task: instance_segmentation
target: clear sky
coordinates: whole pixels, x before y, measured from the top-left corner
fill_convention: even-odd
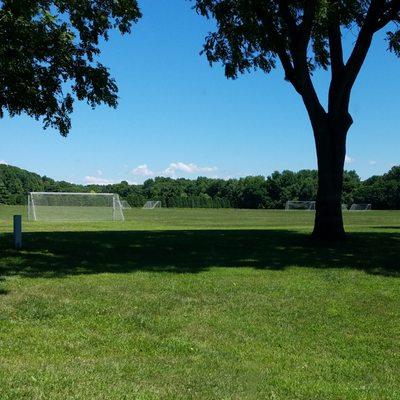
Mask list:
[[[73,127],[69,137],[63,138],[54,130],[43,131],[41,123],[24,116],[0,120],[2,140],[0,151],[0,161],[58,179],[81,183],[118,182],[122,180],[139,183],[148,177],[156,175],[195,177],[199,175],[224,178],[258,174],[267,175],[275,170],[316,168],[316,160],[313,139],[307,115],[299,97],[290,85],[283,81],[283,71],[279,68],[269,75],[258,72],[242,76],[234,81],[225,79],[221,65],[210,68],[205,57],[199,55],[204,37],[213,26],[190,9],[193,3],[183,0],[138,0],[144,15],[130,36],[111,35],[111,40],[102,46],[101,61],[109,67],[119,86],[119,106],[116,110],[100,107],[93,111],[86,105],[77,103],[72,119]],[[364,178],[387,171],[392,165],[400,164],[400,131],[399,126],[400,60],[386,51],[386,43],[381,35],[375,42],[354,89],[351,110],[355,122],[349,133],[346,169],[354,169]],[[318,73],[315,77],[318,90],[322,95],[326,93],[328,73]],[[353,33],[347,33],[345,42],[350,46],[354,40]]]

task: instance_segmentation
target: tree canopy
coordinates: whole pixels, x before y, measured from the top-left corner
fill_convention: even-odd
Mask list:
[[[53,127],[59,130],[62,135],[67,135],[71,126],[70,115],[73,110],[74,99],[85,100],[92,108],[103,102],[113,108],[117,105],[117,86],[106,67],[98,61],[100,40],[108,40],[109,29],[118,29],[122,34],[129,33],[132,26],[141,16],[136,0],[26,0],[22,1],[4,0],[0,2],[0,118],[6,110],[12,117],[24,113],[37,119],[43,118],[44,127]]]
[[[400,20],[400,0],[294,0],[290,1],[276,0],[197,0],[195,8],[202,15],[217,20],[217,30],[208,35],[203,50],[210,63],[222,62],[225,67],[225,75],[230,78],[236,78],[239,73],[247,72],[254,68],[259,68],[267,73],[276,67],[276,63],[279,59],[285,71],[285,78],[292,83],[298,92],[302,94],[310,84],[305,78],[318,66],[326,70],[330,65],[334,74],[339,73],[344,86],[350,89],[355,80],[371,42],[373,34],[391,22],[396,22],[387,33],[389,49],[400,56],[400,31],[397,24]],[[341,32],[342,28],[349,29],[358,28],[359,34],[351,54],[346,63],[343,57],[342,38]]]

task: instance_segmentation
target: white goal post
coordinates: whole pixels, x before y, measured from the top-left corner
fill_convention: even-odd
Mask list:
[[[161,201],[148,201],[144,204],[143,209],[150,209],[161,208]]]
[[[307,210],[309,211],[316,210],[316,201],[287,201],[285,206],[285,210]],[[343,211],[349,210],[346,204],[342,204],[341,207]]]
[[[315,210],[315,206],[316,202],[314,201],[287,201],[285,206],[285,210],[306,210],[308,211]]]
[[[129,202],[125,200],[121,200],[121,204],[123,209],[131,209],[131,207],[129,203],[127,203]]]
[[[367,211],[371,210],[371,204],[352,204],[349,210],[350,211]]]
[[[28,221],[124,221],[123,207],[118,194],[110,193],[79,193],[57,192],[31,192],[28,196]]]

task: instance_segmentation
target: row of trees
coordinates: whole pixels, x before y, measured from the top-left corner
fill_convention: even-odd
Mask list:
[[[257,208],[282,209],[288,200],[315,200],[317,195],[318,173],[314,170],[302,170],[298,172],[287,171],[275,172],[267,177],[261,176],[250,176],[238,179],[228,179],[228,180],[200,177],[195,180],[181,178],[175,179],[160,177],[146,180],[142,185],[131,185],[124,181],[117,184],[103,185],[78,185],[41,176],[13,166],[0,165],[0,204],[26,204],[28,192],[35,191],[60,192],[96,192],[117,193],[133,207],[141,207],[148,200],[161,200],[163,207],[208,208]],[[348,205],[355,203],[371,203],[374,209],[400,209],[400,165],[390,169],[388,173],[362,181],[355,171],[345,171],[344,176],[342,202]]]

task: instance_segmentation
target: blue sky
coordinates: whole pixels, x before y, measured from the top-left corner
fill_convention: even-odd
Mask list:
[[[87,105],[77,103],[72,119],[73,127],[69,137],[63,138],[54,130],[43,131],[41,123],[24,116],[0,120],[2,136],[0,161],[58,179],[81,183],[95,183],[127,181],[140,183],[149,176],[162,175],[177,177],[216,176],[224,178],[258,174],[267,175],[275,170],[316,168],[316,160],[313,139],[307,115],[299,97],[290,85],[283,81],[283,71],[279,68],[269,75],[258,72],[242,76],[234,81],[225,79],[221,66],[210,68],[204,56],[199,55],[204,37],[213,26],[190,9],[193,3],[183,0],[160,1],[140,0],[140,5],[144,16],[130,36],[111,35],[111,40],[104,45],[101,61],[109,67],[119,86],[119,106],[117,110],[101,107],[93,111]],[[351,107],[354,123],[349,133],[346,169],[354,169],[364,178],[387,171],[392,165],[400,164],[400,145],[399,124],[400,60],[386,52],[386,45],[381,34],[375,41],[354,90]],[[326,93],[328,73],[316,73],[315,81],[322,96]],[[346,33],[346,45],[351,45],[354,40],[353,33]]]

